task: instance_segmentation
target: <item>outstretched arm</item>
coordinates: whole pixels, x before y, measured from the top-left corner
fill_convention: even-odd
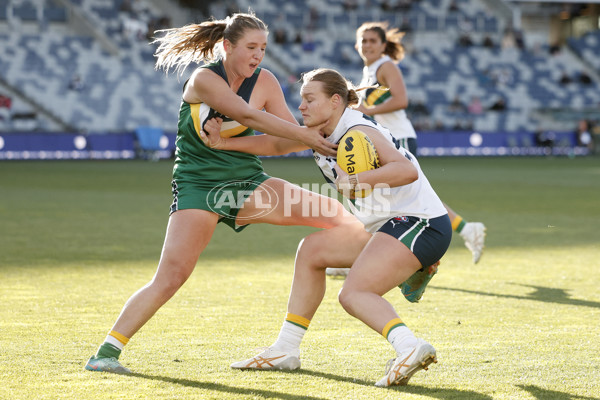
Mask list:
[[[268,134],[301,142],[305,145],[323,154],[334,156],[336,152],[336,145],[329,142],[322,136],[317,128],[301,127],[271,114],[252,107],[230,89],[227,83],[213,72],[207,69],[200,69],[189,81],[184,93],[185,101],[193,103],[204,102],[212,108],[244,125]]]
[[[299,142],[293,140],[267,135],[224,138],[220,136],[220,131],[222,120],[221,118],[213,118],[205,123],[204,129],[201,133],[201,138],[207,146],[221,150],[236,151],[258,155],[281,155],[308,149],[309,147]]]

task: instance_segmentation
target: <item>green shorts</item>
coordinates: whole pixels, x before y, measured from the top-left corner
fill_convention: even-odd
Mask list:
[[[243,180],[235,180],[212,184],[173,180],[172,184],[173,202],[170,208],[170,214],[182,209],[199,209],[214,212],[220,216],[219,220],[238,232],[245,228],[247,225],[238,226],[235,222],[239,211],[248,197],[258,186],[271,177],[263,172],[262,172]]]

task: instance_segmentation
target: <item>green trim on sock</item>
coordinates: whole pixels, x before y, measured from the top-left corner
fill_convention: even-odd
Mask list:
[[[386,341],[389,337],[389,334],[396,328],[401,326],[405,326],[405,327],[407,326],[403,323],[399,323],[394,325],[388,330],[388,332],[386,336]]]
[[[456,229],[456,232],[459,233],[460,233],[466,224],[466,221],[463,219],[460,223]]]
[[[104,342],[100,347],[96,355],[97,358],[114,358],[118,359],[121,353],[121,350],[117,348],[117,347],[109,343]]]
[[[306,330],[309,328],[303,325],[286,319],[285,321],[296,326],[300,327],[305,330]]]

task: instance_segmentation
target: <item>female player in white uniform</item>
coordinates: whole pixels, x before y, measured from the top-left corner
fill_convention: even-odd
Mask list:
[[[402,74],[396,63],[402,60],[404,56],[404,48],[400,42],[404,34],[396,29],[388,29],[387,23],[375,22],[366,22],[358,28],[356,34],[356,48],[364,63],[363,76],[359,87],[368,87],[361,99],[361,103],[356,109],[372,117],[379,123],[390,130],[394,138],[396,146],[406,148],[416,156],[417,152],[417,135],[405,111],[408,104],[408,97]],[[465,245],[472,253],[472,257],[474,264],[478,262],[483,252],[486,228],[483,223],[466,221],[446,204],[444,204],[451,220],[453,229],[464,239]],[[328,274],[335,274],[334,270],[328,270]],[[338,274],[343,274],[345,270],[338,270]]]
[[[362,35],[360,48],[357,40],[357,46],[365,64],[362,79],[359,87],[368,87],[361,96],[361,102],[356,109],[372,117],[379,123],[390,130],[396,142],[416,155],[417,145],[417,136],[413,126],[407,116],[405,109],[408,105],[408,99],[401,72],[396,65],[397,59],[393,59],[389,55],[376,50],[371,53],[367,52],[367,44],[363,42],[380,40],[377,35],[365,30]],[[402,58],[403,52],[397,50],[397,54],[389,50],[392,55]],[[367,58],[370,54],[378,55],[378,59]],[[390,47],[394,50],[399,48],[395,46]],[[381,84],[380,80],[386,82]]]
[[[354,189],[382,184],[386,187],[374,188],[368,197],[355,199],[354,213],[364,226],[353,225],[316,232],[306,237],[300,245],[296,256],[295,269],[286,318],[276,342],[266,350],[253,358],[231,364],[234,369],[279,369],[292,370],[300,367],[299,350],[300,343],[324,295],[326,283],[325,267],[352,267],[339,295],[339,301],[348,313],[362,321],[389,341],[396,351],[396,357],[389,364],[385,375],[377,382],[376,386],[405,385],[414,373],[436,361],[435,348],[421,339],[417,339],[401,320],[391,304],[381,296],[415,276],[422,279],[412,287],[421,293],[431,274],[429,267],[436,266],[448,248],[452,233],[450,220],[444,207],[421,170],[415,157],[405,148],[397,149],[388,130],[360,113],[347,107],[358,102],[357,93],[337,71],[320,69],[303,75],[301,110],[306,126],[316,126],[326,123],[321,130],[329,142],[338,143],[349,130],[356,129],[363,131],[372,141],[376,149],[381,167],[349,176],[337,166],[335,158],[315,153],[315,159],[326,179],[340,188]],[[204,140],[213,148],[246,152],[261,155],[277,155],[306,148],[302,144],[292,145],[276,137],[266,135],[255,137],[224,139],[210,133],[203,136]],[[218,121],[205,124],[205,131],[219,133]],[[413,294],[403,290],[409,300]]]

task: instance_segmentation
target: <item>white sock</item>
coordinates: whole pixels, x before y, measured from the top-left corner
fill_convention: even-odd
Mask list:
[[[410,347],[416,346],[418,342],[416,338],[410,329],[405,326],[398,326],[389,332],[387,339],[392,345],[396,351],[398,356],[404,350]]]
[[[307,330],[301,327],[291,323],[287,321],[284,321],[278,337],[275,343],[271,347],[275,348],[278,350],[286,352],[299,352],[299,347],[304,335]]]
[[[104,342],[105,343],[109,343],[116,347],[120,350],[123,350],[125,344],[124,344],[113,336],[112,337],[109,333],[106,338]]]

